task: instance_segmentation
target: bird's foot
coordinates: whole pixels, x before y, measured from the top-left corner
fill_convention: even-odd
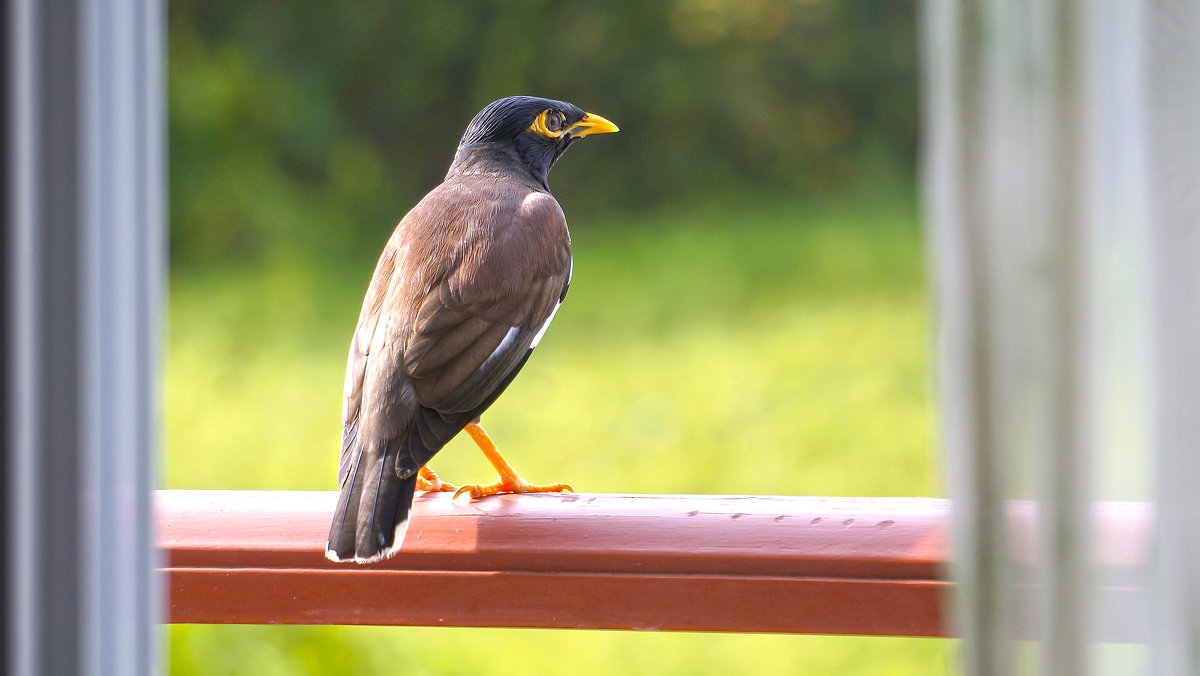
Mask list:
[[[486,485],[474,484],[466,484],[458,488],[454,496],[456,500],[463,492],[469,494],[474,499],[505,493],[538,493],[561,492],[574,492],[570,485],[563,483],[540,485],[530,483],[515,475],[511,477],[502,476],[496,481]]]
[[[436,472],[426,465],[422,467],[419,471],[417,479],[417,489],[427,492],[454,491],[458,490],[456,486],[450,483],[442,481],[439,477]],[[458,497],[456,492],[455,497]]]
[[[468,492],[473,499],[504,493],[521,493],[574,492],[570,485],[563,483],[543,485],[531,484],[519,476],[516,471],[503,457],[490,437],[477,422],[472,422],[463,428],[472,437],[498,474],[498,480],[487,485],[473,484],[464,485],[455,492],[454,499]]]

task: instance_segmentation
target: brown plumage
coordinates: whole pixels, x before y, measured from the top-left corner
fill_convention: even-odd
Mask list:
[[[339,483],[342,490],[332,524],[327,554],[333,560],[373,561],[391,555],[401,545],[419,470],[453,437],[492,404],[525,363],[567,292],[571,270],[571,247],[564,214],[545,183],[550,167],[570,143],[585,134],[616,130],[615,125],[566,103],[529,97],[512,97],[489,104],[470,124],[444,182],[423,198],[400,222],[383,251],[367,291],[351,345],[346,373]]]

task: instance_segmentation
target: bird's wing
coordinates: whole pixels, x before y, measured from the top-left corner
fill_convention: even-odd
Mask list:
[[[565,220],[556,202],[547,195],[536,193],[513,210],[510,223],[494,223],[480,231],[491,234],[485,238],[468,235],[461,263],[420,302],[402,360],[421,405],[445,413],[475,412],[493,401],[537,342],[564,297],[570,276],[570,249]],[[503,210],[495,217],[505,218]]]

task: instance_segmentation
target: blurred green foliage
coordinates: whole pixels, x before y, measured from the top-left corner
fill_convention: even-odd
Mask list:
[[[912,204],[886,199],[879,202],[815,206],[788,201],[619,216],[575,228],[575,271],[571,292],[537,353],[503,397],[485,414],[484,423],[522,471],[543,481],[573,481],[581,491],[849,495],[936,495],[931,438],[927,308]],[[374,261],[364,258],[355,265],[313,266],[288,263],[251,270],[177,270],[173,282],[167,388],[167,485],[188,488],[334,489],[339,445],[341,387],[348,341]],[[490,469],[468,439],[456,439],[435,459],[440,472],[455,484],[487,477]]]
[[[172,282],[166,388],[166,485],[178,488],[334,489],[340,429],[340,395],[347,345],[376,256],[397,220],[442,177],[465,124],[482,105],[521,92],[568,100],[615,120],[623,132],[578,144],[550,179],[572,225],[576,275],[569,297],[537,355],[483,421],[526,478],[572,482],[580,491],[848,495],[938,495],[928,371],[929,318],[912,190],[915,119],[913,3],[890,0],[626,0],[610,3],[480,0],[456,3],[173,0],[169,4]],[[707,674],[808,673],[924,676],[948,671],[950,642],[936,640],[438,628],[177,626],[170,628],[172,674]],[[456,439],[435,461],[449,482],[488,480],[492,472],[469,441]]]
[[[173,628],[170,673],[206,676],[510,676],[765,676],[941,676],[951,674],[950,642],[940,639],[874,638],[853,637],[560,630],[345,627],[185,626]]]
[[[173,0],[170,4],[170,93],[172,258],[178,263],[313,255],[339,258],[379,250],[381,228],[391,224],[442,177],[466,123],[485,103],[517,92],[569,100],[618,122],[623,133],[585,144],[559,165],[550,181],[572,220],[602,210],[725,197],[753,187],[823,195],[867,189],[880,166],[911,168],[915,134],[914,3],[889,0],[626,0],[608,3],[537,0],[485,0],[425,3],[366,0],[350,3],[255,0]]]

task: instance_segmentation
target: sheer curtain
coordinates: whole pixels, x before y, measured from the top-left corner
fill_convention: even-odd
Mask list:
[[[941,429],[948,483],[954,503],[954,622],[966,674],[1200,674],[1200,292],[1200,3],[1164,0],[927,0],[923,7],[924,182],[927,232],[937,295]]]

